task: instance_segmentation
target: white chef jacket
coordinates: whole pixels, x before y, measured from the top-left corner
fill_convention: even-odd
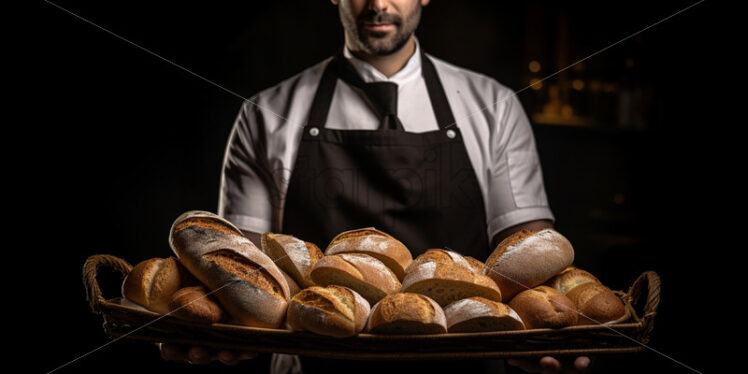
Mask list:
[[[427,57],[432,59],[459,128],[483,195],[489,241],[499,232],[511,226],[533,220],[544,219],[555,220],[548,203],[534,138],[529,120],[514,92],[491,77],[453,65],[426,53]],[[261,91],[243,103],[232,129],[225,154],[220,184],[218,214],[244,230],[260,233],[281,231],[284,200],[304,126],[307,122],[313,99],[325,68],[332,56],[273,86]],[[344,54],[365,82],[388,81],[398,84],[398,116],[407,132],[437,131],[438,127],[421,70],[420,45],[416,37],[416,51],[401,70],[389,78],[368,63],[353,56],[348,48],[344,47]],[[361,90],[338,79],[329,113],[326,128],[376,130],[380,121]]]

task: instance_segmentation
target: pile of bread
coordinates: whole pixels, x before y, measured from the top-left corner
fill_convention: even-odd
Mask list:
[[[150,259],[137,264],[123,281],[122,290],[124,298],[152,311],[196,322],[212,323],[219,322],[266,328],[282,328],[345,338],[363,332],[387,334],[417,334],[496,331],[562,327],[583,324],[609,323],[622,317],[626,312],[621,299],[591,274],[573,266],[574,253],[570,242],[555,230],[520,231],[502,241],[485,262],[445,249],[432,248],[414,259],[403,243],[386,233],[371,227],[342,232],[331,241],[324,252],[313,243],[289,235],[267,232],[262,235],[260,248],[247,239],[237,227],[213,213],[201,211],[189,211],[177,218],[171,227],[169,242],[176,257]]]

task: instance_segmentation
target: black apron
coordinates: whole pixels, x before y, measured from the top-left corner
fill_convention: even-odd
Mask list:
[[[346,61],[341,48],[326,67],[313,100],[308,122],[305,126],[288,186],[282,220],[282,232],[315,243],[324,251],[334,236],[343,231],[366,227],[375,227],[397,238],[416,256],[431,248],[446,248],[484,261],[489,255],[489,242],[483,197],[472,165],[434,65],[421,49],[422,73],[439,129],[421,133],[414,133],[388,129],[366,130],[338,130],[325,127],[336,84]],[[425,370],[500,373],[504,369],[502,360],[409,361],[333,360],[301,356],[304,373],[360,373],[373,372],[384,373],[407,372],[411,374]]]

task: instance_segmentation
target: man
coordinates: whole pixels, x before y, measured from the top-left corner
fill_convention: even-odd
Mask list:
[[[523,228],[536,229],[552,227],[554,219],[547,202],[530,122],[513,92],[487,76],[454,66],[423,52],[414,33],[420,21],[421,10],[430,0],[331,0],[337,6],[345,33],[345,46],[337,54],[260,93],[243,104],[228,143],[221,182],[219,214],[236,224],[257,245],[263,231],[283,232],[312,242],[324,249],[333,237],[344,230],[373,226],[401,240],[415,256],[430,248],[443,247],[484,260],[502,239]],[[274,372],[320,372],[429,370],[426,362],[397,363],[332,360],[282,355],[273,355]],[[188,359],[198,364],[217,359],[232,365],[240,358],[236,352],[220,352],[215,356],[199,346],[186,352],[173,345],[162,345],[162,355],[168,359]],[[500,373],[505,368],[500,360],[429,362],[436,369]],[[559,361],[549,356],[538,361],[520,360],[509,362],[528,371],[561,370]],[[576,368],[585,369],[590,359],[583,357],[576,359]]]

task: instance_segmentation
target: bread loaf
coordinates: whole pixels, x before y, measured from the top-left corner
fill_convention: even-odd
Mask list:
[[[282,270],[281,271],[288,285],[289,289],[289,296],[292,297],[301,291],[301,287],[295,282],[295,280]]]
[[[545,286],[538,286],[538,287],[520,292],[509,302],[509,306],[519,314],[527,329],[548,328],[560,328],[577,324],[577,312],[574,304],[571,300],[555,289]]]
[[[523,229],[504,239],[492,253],[486,261],[483,273],[493,279],[501,290],[504,301],[508,300],[518,293],[522,291],[542,284],[573,262],[574,258],[574,252],[570,243],[563,235],[552,229],[545,229],[537,231],[525,230]]]
[[[352,289],[357,292],[371,304],[376,303],[388,294],[400,291],[402,285],[393,271],[376,258],[367,254],[359,253],[345,253],[325,256],[318,261],[312,270],[311,277],[315,284],[322,286],[333,285],[341,285]]]
[[[388,334],[431,334],[446,333],[446,319],[442,308],[433,300],[426,296],[412,293],[395,293],[385,297],[373,306],[367,322],[366,330],[371,333]]]
[[[287,315],[287,324],[292,330],[301,331],[310,331],[318,334],[339,337],[353,336],[364,329],[370,310],[370,304],[356,292],[347,287],[332,285],[326,287],[314,286],[304,289],[292,298],[289,305]]]
[[[521,330],[525,328],[521,317],[512,309],[508,305],[481,297],[471,297],[450,303],[444,308],[447,324],[448,332],[477,332],[496,331]]]
[[[382,262],[395,273],[400,282],[404,278],[405,270],[412,261],[412,255],[406,246],[401,242],[390,235],[373,227],[367,227],[343,232],[339,234],[331,240],[325,251],[325,255],[333,255],[345,253],[362,253],[367,254],[376,258]]]
[[[143,261],[134,266],[122,282],[121,291],[123,297],[156,313],[165,314],[169,312],[169,302],[174,292],[184,287],[200,284],[173,256],[166,258],[154,258]]]
[[[274,261],[277,266],[295,280],[300,287],[305,288],[314,285],[310,277],[311,270],[316,263],[323,255],[322,251],[313,243],[302,240],[290,235],[267,232],[261,236],[261,249],[266,254]]]
[[[464,257],[472,267],[474,272],[477,273],[481,274],[483,273],[483,269],[486,265],[481,261],[476,259],[470,256],[464,256]]]
[[[212,213],[200,211],[189,211],[179,216],[174,222],[170,230],[169,243],[174,252],[187,269],[212,291],[228,314],[241,324],[258,327],[275,328],[282,324],[290,294],[288,285],[283,275],[270,258],[259,249],[231,223]]]
[[[427,262],[434,262],[440,264],[453,265],[461,267],[472,272],[475,272],[473,265],[464,257],[459,253],[449,250],[437,248],[433,248],[427,250],[423,253],[415,258],[405,270],[406,274],[408,273],[417,267]]]
[[[447,263],[424,262],[407,273],[402,285],[402,291],[425,295],[436,301],[440,306],[445,306],[454,301],[474,296],[478,296],[497,301],[501,301],[502,297],[500,289],[490,277],[474,273],[467,268]]]
[[[625,307],[621,299],[607,287],[599,283],[591,282],[587,282],[572,288],[566,296],[574,303],[576,308],[580,313],[577,324],[581,325],[598,324],[616,320],[624,316],[625,312]]]
[[[595,283],[600,283],[600,281],[593,275],[586,271],[573,266],[569,266],[556,275],[554,276],[545,283],[548,286],[556,289],[567,296],[570,290],[579,285],[590,282]]]
[[[183,288],[174,293],[169,304],[170,314],[178,318],[190,321],[202,323],[214,323],[222,321],[224,314],[222,309],[217,303],[212,295],[207,295],[208,291],[202,286],[192,286]]]

